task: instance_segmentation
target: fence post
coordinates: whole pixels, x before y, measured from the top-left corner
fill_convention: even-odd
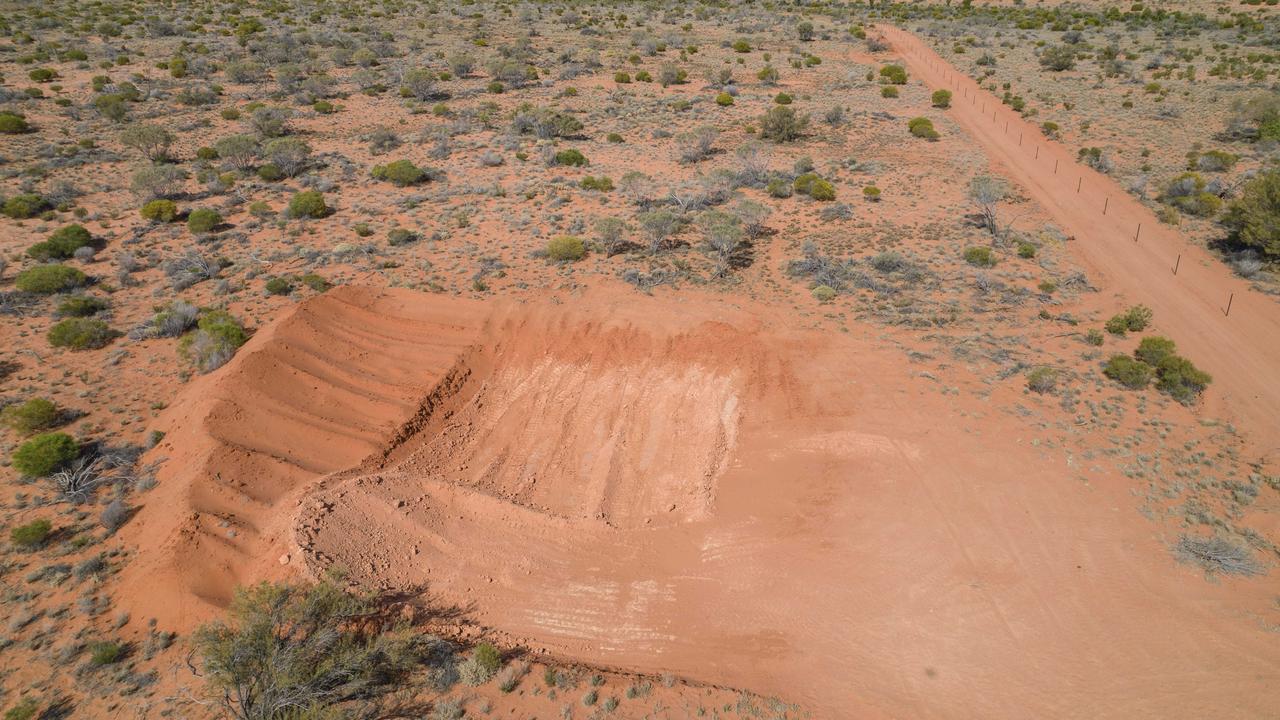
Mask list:
[[[1176,260],[1174,270],[1173,268],[1173,273],[1176,277],[1180,264],[1180,258],[1181,256],[1179,252]]]
[[[1105,199],[1104,203],[1104,207],[1102,213],[1104,215],[1106,215],[1108,207],[1109,207],[1109,196]]]
[[[1039,146],[1037,145],[1035,149],[1035,159],[1038,159],[1039,153]]]
[[[1139,222],[1136,229],[1134,239],[1134,243],[1138,242],[1138,240],[1141,228],[1141,223]],[[1175,273],[1176,275],[1176,270]]]
[[[1058,170],[1059,159],[1055,158],[1054,173],[1055,174],[1057,174]]]
[[[1232,292],[1229,297],[1229,301],[1225,312],[1225,316],[1229,316],[1234,296],[1234,293]]]
[[[1078,180],[1077,192],[1079,195],[1082,185],[1082,175]]]

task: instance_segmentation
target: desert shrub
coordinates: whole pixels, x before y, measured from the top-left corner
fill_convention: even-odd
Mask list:
[[[288,122],[292,115],[291,111],[286,108],[276,107],[257,107],[250,117],[250,125],[262,138],[274,138],[288,134],[289,130]]]
[[[31,127],[25,117],[17,113],[5,111],[0,113],[0,134],[19,134],[26,133],[31,131]]]
[[[7,198],[0,207],[0,211],[6,216],[13,219],[27,219],[33,217],[49,208],[49,204],[39,195],[28,193],[23,193]]]
[[[181,168],[170,165],[149,165],[137,169],[131,177],[130,190],[143,199],[152,199],[169,197],[179,194],[182,190],[183,182],[188,178],[188,173]]]
[[[324,292],[331,287],[331,283],[323,277],[314,273],[309,273],[298,278],[302,283],[314,291],[319,292]]]
[[[24,475],[34,477],[45,477],[70,464],[79,454],[79,447],[74,438],[64,433],[46,433],[37,435],[20,445],[14,452],[12,458],[13,467]]]
[[[438,76],[427,67],[410,69],[402,78],[402,89],[407,96],[420,100],[428,100],[434,95]]]
[[[834,187],[832,183],[822,178],[816,178],[810,184],[808,190],[809,196],[816,200],[823,201],[830,201],[834,200],[836,195]]]
[[[4,716],[4,720],[33,720],[36,716],[40,708],[39,702],[34,698],[29,697],[21,700],[7,711]]]
[[[52,532],[52,523],[46,519],[38,519],[24,525],[13,527],[10,532],[10,538],[13,545],[25,549],[32,549],[42,546]]]
[[[213,371],[231,359],[237,349],[247,341],[248,336],[240,322],[227,312],[222,310],[209,310],[200,314],[196,330],[184,336],[179,344],[179,355],[196,366],[199,371],[205,373]]]
[[[879,71],[880,82],[895,85],[903,85],[907,83],[908,79],[908,75],[904,67],[895,64],[892,64],[881,67]]]
[[[757,72],[757,79],[767,86],[775,85],[779,79],[779,73],[777,69],[770,65],[766,65]]]
[[[1180,402],[1186,404],[1194,402],[1212,380],[1211,376],[1183,357],[1170,353],[1162,357],[1156,367],[1157,389],[1167,393]]]
[[[612,179],[606,176],[597,177],[589,175],[581,179],[580,187],[586,190],[593,190],[603,192],[610,192],[615,188]]]
[[[1090,345],[1095,346],[1101,346],[1104,342],[1104,336],[1101,330],[1094,328],[1087,331],[1085,338],[1085,342]]]
[[[1040,51],[1039,62],[1042,67],[1050,71],[1059,72],[1075,68],[1076,50],[1069,45],[1047,46]]]
[[[239,134],[220,139],[215,143],[214,147],[219,157],[234,167],[244,170],[249,169],[256,160],[259,150],[259,142],[255,137],[245,134]]]
[[[766,183],[766,191],[771,197],[780,198],[784,198],[791,197],[793,190],[792,185],[785,180],[780,178],[775,178]]]
[[[480,643],[458,667],[459,675],[463,682],[468,685],[475,686],[481,685],[493,678],[501,667],[501,658],[497,648],[488,643]]]
[[[268,162],[259,166],[256,172],[257,176],[261,179],[268,182],[277,182],[284,179],[285,175],[284,171],[273,163]]]
[[[97,349],[107,346],[117,335],[105,321],[92,318],[72,317],[63,320],[53,325],[48,332],[48,341],[54,347],[60,347],[78,351]]]
[[[931,102],[934,107],[945,109],[950,107],[952,97],[952,93],[949,91],[944,89],[940,89],[933,92],[931,96]]]
[[[323,196],[318,190],[299,191],[292,197],[288,206],[288,216],[294,218],[323,218],[330,214],[331,210],[327,205]]]
[[[263,147],[262,156],[269,162],[279,168],[285,176],[294,177],[303,171],[310,161],[311,149],[307,143],[299,138],[289,137],[275,139],[269,142]]]
[[[584,166],[590,164],[587,159],[578,149],[565,149],[554,154],[554,164],[562,166]]]
[[[900,97],[899,89],[895,86],[887,85],[882,87],[880,93],[882,98],[893,99]]]
[[[696,163],[708,157],[712,153],[714,144],[719,135],[719,131],[711,126],[701,126],[691,131],[679,133],[674,139],[678,154],[681,162],[690,163]]]
[[[1176,346],[1172,340],[1159,336],[1149,336],[1142,339],[1134,354],[1137,359],[1150,365],[1157,366],[1167,357],[1176,354]]]
[[[129,338],[137,340],[159,338],[178,337],[195,325],[200,311],[192,304],[180,300],[176,300],[159,308],[152,317],[129,332]]]
[[[727,92],[723,92],[718,93],[715,99],[716,104],[722,107],[732,106],[735,102],[733,96]]]
[[[93,246],[93,240],[89,232],[82,226],[78,224],[72,224],[60,228],[52,233],[47,240],[35,244],[28,248],[27,255],[38,260],[65,259],[73,257],[76,251],[82,247],[89,247]]]
[[[665,63],[659,67],[658,82],[664,87],[676,84],[682,84],[687,82],[688,72],[671,63]]]
[[[396,246],[406,245],[418,240],[418,234],[405,228],[396,227],[388,231],[387,240],[389,245]]]
[[[1026,377],[1026,382],[1028,389],[1041,394],[1050,392],[1056,387],[1057,379],[1057,373],[1053,368],[1045,367],[1039,367],[1032,370]]]
[[[58,264],[51,264],[29,268],[19,273],[15,279],[15,284],[18,289],[27,292],[42,294],[50,294],[70,290],[84,285],[87,279],[84,273],[77,269],[69,266]]]
[[[212,209],[202,208],[191,210],[188,216],[187,223],[189,231],[196,234],[208,233],[222,223],[222,217],[218,212]]]
[[[291,281],[285,277],[277,276],[267,280],[264,287],[267,293],[271,295],[286,295],[292,292],[293,287]]]
[[[774,106],[767,111],[760,120],[760,131],[762,137],[779,142],[788,142],[799,138],[808,125],[810,118],[806,115],[798,115],[794,109],[788,106]]]
[[[165,223],[173,221],[177,216],[178,212],[176,204],[172,200],[162,199],[159,199],[146,202],[140,210],[140,213],[143,218],[154,222]]]
[[[1105,329],[1113,334],[1122,335],[1129,331],[1139,332],[1145,329],[1149,324],[1153,316],[1152,310],[1142,305],[1138,305],[1130,308],[1123,313],[1118,314],[1109,319],[1105,325]]]
[[[387,164],[374,166],[372,170],[372,175],[375,179],[386,180],[398,186],[403,187],[419,183],[427,179],[428,173],[423,169],[416,166],[409,159],[400,159]]]
[[[1222,220],[1230,233],[1230,238],[1235,244],[1256,250],[1271,259],[1280,258],[1280,171],[1261,172],[1242,186],[1240,197],[1232,202]]]
[[[552,239],[547,244],[546,251],[549,258],[556,261],[569,262],[581,259],[585,256],[586,250],[582,239],[574,236],[560,236]]]
[[[1148,385],[1153,375],[1152,367],[1127,355],[1121,354],[1114,354],[1105,364],[1103,369],[1104,375],[1130,389],[1142,389]]]
[[[781,92],[774,96],[774,100],[775,104],[782,105],[789,105],[793,103],[793,97],[785,92]]]
[[[1280,140],[1280,93],[1263,92],[1243,101],[1235,102],[1234,109],[1237,115],[1231,121],[1228,127],[1228,134],[1237,138],[1259,141],[1273,141]]]
[[[618,84],[628,84],[632,82],[632,79],[629,73],[625,72],[617,72],[614,76],[614,81]]]
[[[296,717],[367,716],[380,694],[401,684],[439,641],[377,619],[366,601],[347,593],[329,580],[313,586],[263,583],[237,589],[225,618],[200,627],[192,638],[215,701],[229,716],[243,720],[279,720]],[[317,712],[298,716],[298,708],[312,708]]]
[[[33,398],[23,402],[9,405],[0,410],[0,422],[22,435],[27,435],[54,427],[59,424],[62,414],[56,404],[49,400],[42,398]]]
[[[170,147],[174,139],[174,135],[166,129],[157,125],[139,123],[126,126],[120,133],[120,141],[124,146],[138,151],[148,159],[154,162],[162,161],[168,158]]]
[[[55,313],[60,317],[89,317],[110,307],[106,300],[98,297],[81,295],[64,298],[57,308]]]
[[[972,265],[980,267],[992,267],[997,263],[997,259],[991,248],[987,246],[971,246],[964,249],[963,256],[965,261]]]
[[[917,117],[909,120],[908,125],[909,132],[914,136],[930,140],[937,140],[940,136],[934,127],[930,119],[922,117]]]
[[[838,293],[835,289],[827,285],[819,285],[813,288],[812,293],[813,297],[819,302],[824,304],[833,301]]]
[[[1208,217],[1217,213],[1221,206],[1222,201],[1218,196],[1206,190],[1206,181],[1197,173],[1187,172],[1176,177],[1167,185],[1162,194],[1162,200],[1184,212],[1195,216]]]
[[[1201,537],[1182,535],[1174,549],[1174,553],[1181,561],[1198,565],[1208,573],[1223,573],[1250,576],[1263,574],[1266,568],[1253,557],[1253,551],[1245,546],[1219,536]]]
[[[1211,172],[1220,172],[1232,170],[1241,158],[1237,155],[1219,150],[1211,150],[1195,157],[1192,169],[1196,169]]]
[[[730,47],[737,53],[748,53],[752,49],[750,44],[747,40],[739,38],[733,42]]]

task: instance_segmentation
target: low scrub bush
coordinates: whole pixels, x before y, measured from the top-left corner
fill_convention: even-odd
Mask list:
[[[239,321],[224,310],[208,310],[201,313],[195,330],[184,336],[179,344],[179,352],[182,357],[196,366],[201,373],[211,372],[229,361],[237,349],[247,341],[248,335]]]
[[[991,248],[987,246],[970,246],[964,250],[963,257],[969,264],[980,267],[993,267],[997,262],[997,258]]]
[[[1123,335],[1128,331],[1139,332],[1146,329],[1150,324],[1153,314],[1150,309],[1142,305],[1138,305],[1130,308],[1123,313],[1115,315],[1106,322],[1105,329],[1112,334]]]
[[[1143,389],[1150,383],[1154,373],[1152,367],[1125,354],[1114,354],[1105,364],[1103,370],[1107,377],[1130,389]]]
[[[427,171],[418,167],[408,159],[400,159],[384,165],[376,165],[372,170],[372,176],[376,179],[387,181],[401,187],[417,184],[429,178]]]
[[[223,219],[217,211],[205,208],[202,208],[193,210],[189,213],[187,223],[189,231],[196,234],[204,234],[213,231],[217,226],[221,224]]]
[[[46,261],[53,259],[65,259],[73,257],[76,251],[82,247],[92,247],[94,243],[91,234],[82,226],[78,224],[72,224],[60,228],[52,233],[47,240],[35,244],[29,247],[27,252],[28,256],[39,260]]]
[[[931,96],[931,102],[934,107],[944,109],[949,108],[953,94],[949,91],[944,89],[940,89],[933,92]]]
[[[1042,394],[1050,392],[1056,387],[1057,379],[1057,373],[1054,369],[1047,367],[1041,367],[1033,369],[1027,376],[1026,381],[1027,386],[1031,391]]]
[[[33,398],[23,402],[9,405],[0,410],[0,422],[22,435],[27,435],[54,427],[61,421],[62,414],[56,404],[49,400],[42,398]]]
[[[879,71],[880,82],[895,85],[903,85],[907,83],[908,77],[907,71],[900,65],[892,64],[881,67]]]
[[[29,219],[49,209],[49,203],[39,195],[28,193],[23,193],[7,198],[0,207],[0,213],[12,219]]]
[[[76,295],[64,299],[58,306],[56,313],[59,317],[90,317],[108,308],[108,302],[102,298],[84,295]]]
[[[574,236],[559,236],[549,241],[546,250],[548,257],[553,260],[563,262],[570,262],[582,259],[586,253],[586,249],[582,239]]]
[[[147,202],[140,210],[140,213],[143,218],[153,222],[164,223],[172,222],[178,216],[178,210],[176,205],[172,200],[164,199],[158,199]]]
[[[288,206],[288,215],[292,218],[322,218],[328,216],[331,212],[325,201],[324,196],[318,190],[299,191],[292,197]]]
[[[45,477],[70,464],[79,454],[79,446],[72,436],[62,433],[46,433],[35,436],[22,444],[14,451],[12,458],[13,467],[22,474],[33,477]]]
[[[52,346],[78,351],[98,349],[107,346],[117,335],[106,322],[94,318],[84,317],[71,317],[54,324],[48,332],[48,341]]]
[[[929,140],[936,140],[941,136],[935,129],[931,120],[923,117],[917,117],[912,119],[908,123],[908,128],[910,133],[914,136]]]
[[[83,286],[87,280],[85,274],[76,268],[59,264],[52,264],[29,268],[19,273],[15,279],[15,284],[18,289],[27,292],[42,294],[50,294],[62,292]]]
[[[1273,170],[1259,173],[1243,185],[1239,198],[1233,201],[1224,215],[1223,222],[1230,232],[1230,240],[1237,245],[1252,249],[1273,260],[1280,259],[1280,171]]]
[[[562,166],[585,166],[590,163],[585,156],[578,149],[565,149],[554,154],[554,164]]]
[[[762,137],[779,142],[789,142],[798,139],[807,127],[809,123],[809,117],[805,115],[799,115],[791,106],[773,106],[760,118],[760,132]]]
[[[11,528],[10,537],[13,546],[28,550],[38,548],[44,544],[52,531],[52,523],[46,519],[38,519],[29,523]]]
[[[7,112],[0,112],[0,134],[23,134],[31,131],[31,127],[25,117],[17,113]]]

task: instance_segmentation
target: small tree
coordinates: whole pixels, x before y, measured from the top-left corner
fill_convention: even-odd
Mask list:
[[[667,238],[674,232],[679,225],[680,219],[669,210],[659,209],[642,213],[636,217],[644,233],[649,238],[649,251],[654,254],[660,251]]]
[[[1049,46],[1042,49],[1039,60],[1041,66],[1051,71],[1059,72],[1075,68],[1076,50],[1068,44],[1059,46]]]
[[[997,204],[1005,197],[1006,187],[1003,182],[990,176],[977,176],[971,180],[969,190],[969,198],[977,207],[982,219],[982,225],[994,236],[999,235],[999,229],[997,213]]]
[[[263,157],[276,166],[288,177],[294,177],[305,169],[310,160],[311,148],[306,142],[298,138],[289,137],[271,140],[263,149]]]
[[[44,477],[49,475],[72,462],[79,455],[79,447],[74,438],[64,433],[45,433],[34,437],[19,446],[12,456],[13,467],[25,475],[33,477]]]
[[[406,72],[402,79],[402,87],[407,95],[419,100],[427,100],[434,96],[436,84],[438,77],[434,72],[427,68],[416,68]]]
[[[283,718],[320,717],[319,711],[345,706],[353,712],[374,702],[379,694],[403,681],[427,653],[430,638],[392,627],[376,618],[368,601],[348,594],[328,580],[313,586],[265,583],[236,590],[227,618],[198,628],[194,638],[213,699],[227,715],[238,720],[279,720]]]
[[[1245,184],[1238,199],[1232,202],[1223,218],[1223,223],[1230,231],[1230,239],[1239,245],[1257,250],[1270,259],[1280,259],[1280,170],[1260,173]]]
[[[606,255],[610,257],[623,251],[627,247],[626,236],[631,229],[625,221],[620,218],[612,217],[601,217],[596,220],[594,224],[595,231],[605,249]]]
[[[239,134],[220,139],[215,143],[214,147],[219,157],[236,169],[246,170],[252,167],[258,154],[259,148],[258,140],[253,136],[245,134]]]
[[[120,134],[121,143],[127,147],[134,149],[140,152],[148,159],[154,162],[164,161],[169,155],[169,149],[174,139],[173,135],[166,129],[157,125],[138,123],[126,127]]]
[[[801,21],[796,27],[798,39],[805,42],[812,41],[814,37],[814,27],[812,23],[807,21]]]
[[[806,115],[799,115],[792,107],[779,105],[773,107],[763,115],[760,121],[762,137],[779,142],[788,142],[799,138],[808,124],[810,118]]]

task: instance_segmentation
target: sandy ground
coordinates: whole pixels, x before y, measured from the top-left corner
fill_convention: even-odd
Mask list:
[[[1123,483],[1079,484],[1062,458],[1029,442],[1027,427],[999,413],[974,422],[974,399],[939,395],[891,354],[850,337],[793,328],[786,315],[763,307],[735,308],[706,296],[642,298],[595,289],[568,302],[480,305],[400,291],[343,288],[311,301],[265,332],[204,390],[202,416],[166,438],[177,449],[203,446],[203,455],[170,458],[173,528],[146,521],[141,547],[165,547],[133,564],[158,591],[135,600],[134,611],[189,624],[193,608],[171,606],[188,587],[201,593],[297,565],[299,553],[311,573],[338,565],[364,586],[418,592],[535,653],[752,689],[804,704],[821,717],[1261,717],[1274,708],[1268,688],[1280,681],[1280,654],[1250,608],[1268,602],[1264,583],[1229,580],[1209,584],[1171,559],[1155,527],[1135,521]],[[271,425],[246,416],[240,397],[273,398]],[[308,482],[346,462],[360,467]],[[234,471],[239,488],[217,480]]]
[[[1177,231],[1160,223],[1153,213],[1108,177],[1076,162],[1067,150],[1043,137],[1038,128],[1001,104],[997,98],[960,73],[916,37],[893,26],[879,26],[888,41],[902,54],[912,72],[932,87],[951,89],[955,96],[949,115],[985,149],[1002,171],[1021,185],[1075,240],[1071,248],[1104,288],[1122,295],[1129,302],[1146,304],[1160,316],[1162,326],[1191,357],[1200,358],[1222,392],[1216,394],[1231,416],[1273,454],[1280,450],[1280,425],[1274,421],[1280,404],[1280,385],[1265,380],[1274,376],[1280,353],[1280,308],[1274,300],[1252,290],[1207,251],[1186,241]]]

